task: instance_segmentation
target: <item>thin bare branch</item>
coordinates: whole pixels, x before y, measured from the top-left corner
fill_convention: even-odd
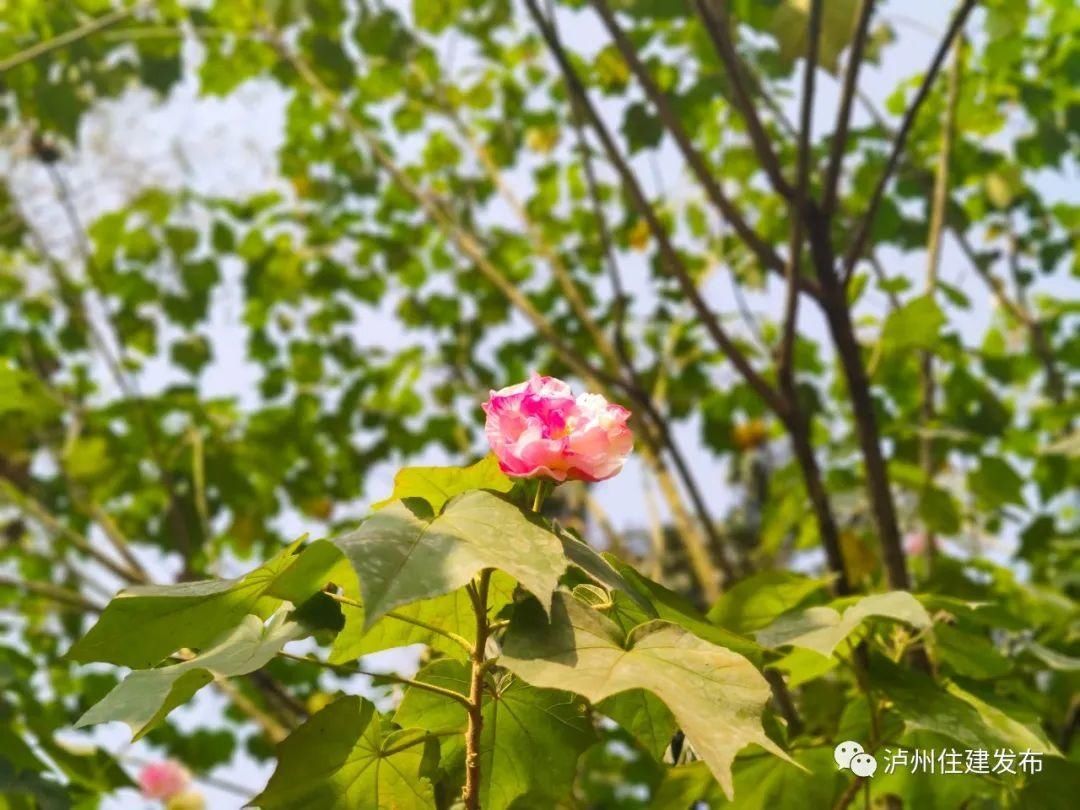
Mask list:
[[[895,171],[906,146],[907,138],[927,96],[954,41],[961,34],[963,26],[978,0],[964,0],[954,14],[950,24],[935,54],[920,86],[908,108],[894,139],[894,143],[885,167],[873,192],[865,213],[861,219],[844,260],[843,278],[845,285],[851,277],[854,267],[862,255],[885,190]]]
[[[79,26],[53,38],[36,43],[32,46],[0,60],[0,74],[20,65],[85,38],[101,30],[124,20],[137,10],[138,6],[116,9],[100,17],[94,18]]]
[[[783,331],[779,349],[778,374],[782,384],[788,391],[789,399],[794,397],[793,356],[797,332],[799,285],[803,239],[804,220],[803,209],[806,202],[812,137],[812,116],[822,17],[822,0],[813,0],[810,8],[807,51],[805,62],[798,147],[797,179],[791,210],[791,232],[786,270],[787,287],[782,322]]]
[[[719,348],[756,393],[776,412],[782,412],[786,405],[773,386],[755,370],[747,358],[723,328],[715,313],[709,309],[683,261],[671,241],[665,228],[611,134],[589,97],[566,52],[534,0],[526,0],[527,7],[565,78],[570,88],[572,97],[576,98],[598,138],[610,163],[616,171],[624,188],[639,214],[644,219],[657,243],[665,270],[673,276],[695,311],[700,321]]]
[[[675,140],[686,162],[711,201],[747,246],[758,258],[764,267],[777,272],[783,271],[783,262],[772,246],[765,242],[747,222],[732,201],[728,198],[716,176],[694,144],[666,95],[656,82],[618,21],[606,0],[590,0],[623,57],[659,114],[659,118]]]
[[[770,138],[758,115],[746,83],[746,69],[735,47],[733,33],[728,20],[726,7],[716,8],[720,3],[709,0],[690,0],[707,32],[726,71],[732,87],[735,105],[744,120],[755,152],[774,189],[783,197],[790,199],[794,191],[784,177]]]
[[[46,582],[28,580],[24,580],[0,574],[0,588],[10,588],[31,595],[50,600],[59,604],[78,609],[85,612],[100,613],[104,608],[93,602],[79,592]]]
[[[22,490],[13,482],[5,478],[0,478],[0,495],[50,533],[67,541],[70,545],[88,556],[127,583],[134,583],[142,581],[140,575],[126,566],[114,560],[92,544],[87,538],[64,523],[50,512],[47,507],[35,498]]]
[[[869,35],[869,25],[874,12],[875,0],[861,0],[859,17],[846,65],[842,93],[832,140],[831,152],[824,185],[821,208],[826,218],[830,218],[836,204],[841,171],[852,114],[852,108],[858,85],[858,77]]]
[[[946,213],[949,197],[950,165],[956,126],[956,119],[963,60],[964,39],[962,35],[955,40],[945,108],[942,117],[942,129],[928,229],[927,258],[925,293],[932,297],[936,295]],[[935,417],[935,388],[933,355],[931,351],[924,350],[920,359],[921,404],[920,417],[923,430],[920,440],[920,463],[925,480],[931,482],[935,473],[934,442],[929,430]],[[937,541],[933,532],[926,530],[928,560],[932,566],[936,556]]]

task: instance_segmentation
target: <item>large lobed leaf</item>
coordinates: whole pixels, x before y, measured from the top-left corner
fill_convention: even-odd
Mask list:
[[[288,620],[283,610],[265,624],[259,616],[246,616],[241,623],[211,648],[191,659],[174,665],[132,672],[80,718],[75,728],[111,721],[123,721],[131,728],[134,739],[139,739],[176,707],[186,702],[199,690],[219,676],[229,677],[247,674],[263,667],[281,651],[285,644],[308,634],[311,630],[299,622]]]
[[[831,656],[838,646],[866,619],[876,617],[905,622],[920,630],[930,626],[931,618],[919,601],[909,593],[901,590],[882,594],[876,594],[860,599],[842,613],[831,607],[813,607],[801,612],[783,616],[755,635],[763,646],[778,647],[789,645],[810,650],[825,656]]]
[[[585,702],[562,690],[535,688],[512,676],[504,675],[489,681],[484,695],[482,732],[480,745],[481,771],[481,806],[487,810],[504,810],[520,797],[527,795],[534,802],[543,796],[553,804],[569,793],[573,784],[578,756],[596,740]],[[443,696],[418,689],[410,689],[396,712],[395,721],[405,727],[420,727],[436,733],[466,731],[467,717],[464,706]],[[443,660],[427,665],[416,678],[467,696],[470,684],[469,667],[462,662]],[[462,768],[465,754],[462,733],[445,737],[443,744],[443,765]]]
[[[500,663],[533,685],[574,691],[595,702],[629,690],[645,689],[657,695],[670,709],[698,755],[705,761],[727,795],[732,795],[732,762],[739,751],[752,742],[785,759],[787,755],[765,735],[759,718],[770,694],[769,685],[749,660],[731,650],[710,643],[667,621],[649,621],[625,635],[613,622],[562,592],[553,600],[550,624],[537,611],[519,607],[505,639]]]
[[[435,807],[432,787],[428,777],[433,768],[437,743],[425,732],[414,729],[393,731],[384,727],[384,721],[371,703],[359,697],[349,696],[338,700],[315,714],[278,746],[278,765],[265,790],[251,802],[251,806],[269,810],[294,810],[298,808],[318,808],[322,810],[427,810]]]
[[[288,546],[259,568],[238,579],[205,581],[170,585],[132,587],[121,592],[109,603],[96,624],[69,650],[68,657],[79,662],[105,662],[140,669],[152,666],[177,650],[184,648],[203,649],[250,614],[267,617],[285,600],[298,604],[322,588],[339,558],[338,552],[329,543],[319,541],[298,552],[299,540]]]
[[[513,486],[513,481],[499,469],[498,461],[492,453],[469,467],[445,466],[418,466],[401,468],[395,476],[393,492],[390,497],[372,505],[372,509],[381,509],[393,503],[407,498],[418,497],[427,501],[435,513],[440,512],[445,504],[455,496],[474,490],[488,490],[507,493]]]
[[[438,516],[423,516],[407,502],[396,502],[372,516],[356,530],[335,540],[358,575],[365,611],[364,626],[369,628],[388,612],[400,606],[455,591],[471,581],[483,568],[494,568],[507,572],[547,606],[567,563],[558,537],[530,520],[515,506],[487,491],[471,491],[452,499]]]
[[[383,616],[369,628],[365,627],[363,610],[352,606],[344,612],[345,626],[335,638],[330,656],[331,663],[343,663],[378,651],[416,644],[425,644],[446,655],[461,657],[467,652],[459,645],[429,628],[450,632],[470,641],[475,640],[476,622],[472,601],[465,590],[460,588],[453,592],[400,607],[391,615]],[[491,577],[488,593],[489,615],[494,616],[513,599],[515,584],[513,578],[496,570]],[[346,595],[360,601],[359,589],[355,575],[349,570],[343,584]]]

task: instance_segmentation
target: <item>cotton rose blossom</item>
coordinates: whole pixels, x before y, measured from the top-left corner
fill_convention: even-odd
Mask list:
[[[911,556],[921,556],[927,552],[929,546],[927,534],[923,532],[915,532],[906,535],[903,541],[904,551]]]
[[[170,760],[146,765],[140,773],[138,780],[140,788],[144,796],[149,799],[167,800],[185,791],[190,784],[191,776],[187,769],[177,762]]]
[[[567,480],[600,481],[617,475],[633,447],[633,435],[626,423],[631,414],[626,408],[608,402],[602,395],[585,393],[574,396],[569,385],[558,379],[534,373],[528,381],[492,392],[483,407],[486,417],[485,433],[502,471],[512,477],[547,478],[560,483]]]

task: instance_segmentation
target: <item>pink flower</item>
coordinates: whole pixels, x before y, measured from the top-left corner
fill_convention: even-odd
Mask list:
[[[485,433],[502,471],[513,477],[544,477],[560,482],[567,480],[599,481],[617,475],[633,447],[633,435],[626,423],[631,414],[623,407],[609,403],[602,395],[586,393],[574,396],[568,384],[558,379],[534,374],[528,381],[490,393],[489,399],[483,406],[486,417]]]
[[[928,548],[928,540],[927,535],[923,532],[914,532],[905,536],[903,543],[905,552],[910,556],[919,556],[925,554]]]
[[[157,799],[166,800],[183,792],[187,789],[191,779],[190,774],[187,769],[177,762],[170,760],[150,764],[144,767],[139,775],[139,784],[144,797],[151,799]]]

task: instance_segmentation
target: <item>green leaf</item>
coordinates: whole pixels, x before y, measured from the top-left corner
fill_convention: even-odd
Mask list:
[[[277,655],[286,643],[304,636],[310,632],[306,626],[298,622],[287,620],[283,610],[265,624],[259,616],[246,616],[242,623],[205,652],[187,661],[159,668],[134,671],[80,718],[75,727],[79,728],[103,722],[123,721],[132,729],[133,739],[139,739],[174,709],[185,702],[217,676],[229,677],[250,673],[262,667]]]
[[[792,753],[796,764],[770,757],[750,756],[737,759],[734,768],[734,791],[738,801],[729,803],[720,792],[703,762],[672,768],[667,772],[650,806],[656,810],[694,807],[696,802],[704,802],[711,810],[735,805],[741,810],[801,810],[832,807],[844,783],[844,775],[838,771],[830,748],[817,748]]]
[[[599,702],[596,707],[598,711],[612,719],[630,733],[655,759],[660,760],[669,745],[678,725],[674,716],[664,703],[651,692],[641,689],[635,689],[616,694]]]
[[[965,631],[947,624],[940,624],[934,627],[934,652],[955,674],[978,679],[996,678],[1007,674],[1012,668],[1011,662],[994,647],[983,635]]]
[[[369,629],[365,629],[363,611],[351,606],[346,608],[344,628],[335,639],[329,660],[334,663],[343,663],[378,651],[416,644],[424,644],[444,654],[459,657],[466,655],[466,651],[452,640],[407,619],[454,633],[469,641],[475,640],[476,621],[471,600],[465,590],[460,588],[451,593],[405,605],[393,612],[406,619],[384,616]],[[507,604],[513,601],[514,579],[497,570],[491,577],[488,594],[489,613],[494,616]],[[344,593],[352,597],[359,597],[355,576],[350,572]]]
[[[355,531],[334,540],[357,572],[365,608],[365,628],[370,628],[380,617],[402,605],[451,592],[463,586],[484,568],[496,568],[510,574],[547,606],[567,563],[559,540],[554,534],[530,521],[517,507],[486,491],[470,491],[451,500],[439,517],[420,517],[402,501],[377,512]]]
[[[651,691],[669,707],[697,753],[707,763],[728,796],[732,792],[731,764],[739,750],[752,742],[781,757],[788,756],[765,735],[759,719],[771,692],[764,678],[747,659],[728,649],[710,643],[667,621],[651,621],[624,635],[615,623],[561,592],[553,600],[550,625],[538,611],[519,605],[504,641],[500,663],[535,686],[569,689],[596,703],[618,693],[639,689]]]
[[[1007,748],[1017,751],[1029,750],[1060,756],[1054,745],[1038,730],[1034,730],[1014,719],[999,709],[991,706],[955,684],[940,686],[927,676],[914,670],[902,668],[881,657],[874,657],[871,667],[871,678],[873,685],[889,698],[906,729],[928,731],[946,736],[966,747],[977,749]]]
[[[709,622],[684,598],[642,575],[631,567],[608,555],[609,559],[617,569],[651,605],[660,618],[678,625],[702,639],[731,650],[747,658],[756,665],[760,665],[764,651],[753,639],[737,634]]]
[[[351,696],[340,699],[315,714],[277,747],[278,765],[265,790],[251,802],[251,806],[269,810],[293,810],[297,808],[317,808],[327,810],[424,810],[436,807],[429,778],[432,768],[435,743],[426,732],[413,729],[390,731],[371,703],[359,697]]]
[[[813,594],[823,590],[827,585],[827,580],[816,579],[785,571],[766,571],[742,580],[724,593],[707,613],[709,621],[739,633],[748,633],[761,628],[781,614],[796,607]]]
[[[596,740],[585,702],[564,691],[536,688],[510,675],[505,674],[490,679],[484,697],[481,745],[481,806],[487,810],[503,810],[524,794],[556,800],[568,794],[573,784],[578,756]],[[464,706],[443,696],[417,689],[408,689],[394,719],[401,726],[417,726],[433,732],[464,731],[468,722]],[[470,667],[462,662],[442,660],[425,667],[416,678],[467,696],[470,684]],[[443,767],[462,768],[464,761],[463,737],[458,734],[446,737],[443,743]]]
[[[447,502],[455,496],[474,490],[488,490],[498,492],[509,492],[514,482],[500,470],[495,456],[490,454],[469,467],[458,467],[452,466],[404,467],[395,475],[393,492],[388,498],[373,504],[372,508],[376,510],[384,508],[394,502],[415,497],[422,498],[430,504],[434,513],[439,513]]]
[[[823,4],[823,10],[818,48],[818,61],[821,67],[834,75],[838,72],[839,57],[853,37],[858,16],[859,0],[830,0]],[[799,58],[804,58],[807,51],[807,40],[810,0],[784,0],[773,13],[769,27],[779,43],[781,59],[790,66]]]
[[[625,594],[652,617],[658,616],[656,610],[619,571],[614,563],[618,563],[617,558],[609,554],[599,554],[590,546],[574,537],[562,527],[556,528],[563,547],[564,554],[571,563],[579,568],[595,582],[610,591]]]
[[[94,792],[106,793],[122,787],[135,787],[135,783],[120,766],[114,757],[104,750],[90,747],[82,748],[42,735],[39,739],[39,744],[64,775],[74,783]]]
[[[266,617],[285,599],[299,604],[325,584],[338,553],[329,543],[315,543],[297,554],[299,539],[262,566],[237,580],[216,580],[164,586],[139,586],[124,590],[109,603],[96,624],[69,650],[68,657],[79,662],[101,661],[138,669],[150,667],[180,648],[204,648],[251,613]],[[278,592],[274,589],[280,579],[282,590]]]
[[[881,347],[883,352],[890,352],[918,348],[932,350],[939,344],[942,328],[947,321],[944,314],[931,295],[923,295],[913,299],[891,313],[886,320],[881,333]]]
[[[983,506],[987,509],[993,510],[1008,504],[1023,506],[1024,501],[1022,492],[1024,481],[1008,462],[996,456],[982,456],[978,467],[967,475],[968,486]]]
[[[756,634],[757,641],[768,647],[794,646],[810,650],[825,656],[831,656],[838,646],[866,619],[874,617],[906,622],[919,630],[929,627],[932,619],[923,607],[909,592],[896,591],[883,594],[876,594],[862,598],[841,613],[832,607],[817,606],[798,613],[783,616]]]
[[[660,120],[641,103],[634,103],[627,106],[621,130],[626,140],[629,151],[633,154],[643,149],[655,147],[660,143],[664,130]]]

